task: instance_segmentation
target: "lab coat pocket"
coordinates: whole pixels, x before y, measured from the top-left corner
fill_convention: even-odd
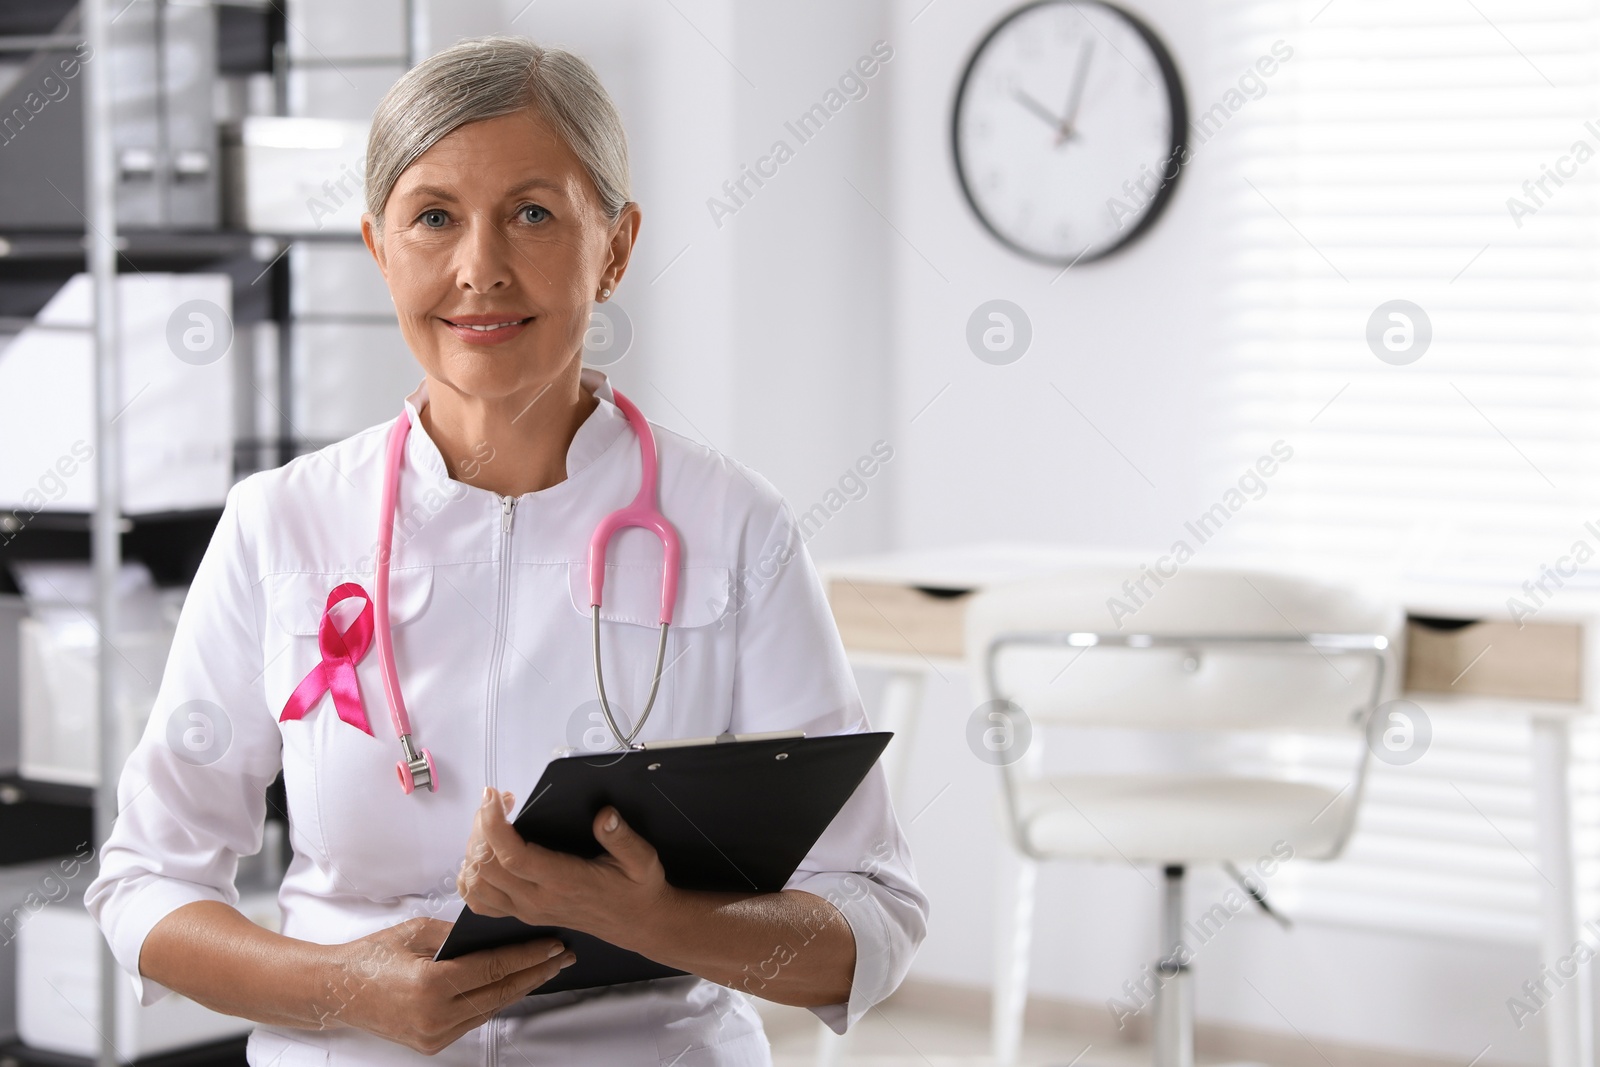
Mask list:
[[[657,563],[608,563],[602,590],[601,616],[602,622],[618,622],[654,628],[659,626],[663,593],[661,565]],[[730,606],[732,570],[728,567],[710,566],[689,566],[680,569],[678,588],[671,621],[674,628],[706,626],[721,621]],[[587,618],[591,612],[588,567],[586,563],[570,563],[568,568],[569,590],[573,607]]]
[[[387,814],[388,794],[401,795],[395,783],[395,762],[399,752],[381,678],[374,631],[355,667],[361,703],[371,734],[342,719],[331,692],[313,682],[310,702],[297,717],[281,718],[298,688],[324,660],[319,633],[330,592],[343,583],[356,583],[370,597],[374,591],[373,575],[341,572],[290,572],[267,576],[263,583],[268,607],[268,666],[262,682],[271,713],[278,719],[284,747],[284,777],[294,844],[316,848],[351,887],[403,892],[439,864],[435,861],[418,870],[403,862],[372,862],[368,849],[381,852],[395,844],[376,831]],[[397,646],[397,660],[404,664],[402,643],[408,630],[426,618],[433,591],[432,568],[396,568],[391,575],[389,615]],[[355,626],[366,604],[357,596],[335,603],[331,617],[337,629],[355,642]]]
[[[375,576],[369,572],[356,574],[312,572],[291,572],[269,576],[264,580],[270,609],[276,625],[283,632],[301,636],[318,634],[327,599],[333,589],[344,583],[356,583],[371,597],[375,597]],[[417,616],[428,603],[432,592],[433,567],[413,567],[392,569],[390,581],[390,626],[404,625]],[[360,612],[362,605],[360,600],[352,599],[336,606],[335,619],[341,629],[347,628]]]
[[[731,718],[733,635],[733,570],[726,566],[698,565],[682,567],[663,662],[660,690],[639,741],[677,737],[710,736],[725,730]],[[621,707],[628,722],[648,701],[658,651],[662,593],[661,566],[658,561],[607,563],[600,610],[602,651],[608,700]],[[590,626],[591,610],[587,563],[570,563],[568,581],[572,607]]]

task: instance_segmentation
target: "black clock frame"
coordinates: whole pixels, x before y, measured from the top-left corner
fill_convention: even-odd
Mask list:
[[[1164,42],[1140,17],[1120,5],[1102,0],[1033,0],[1006,14],[983,36],[966,62],[951,109],[950,146],[958,183],[966,203],[987,232],[1008,249],[1033,261],[1053,265],[1070,265],[1098,261],[1122,249],[1146,232],[1166,209],[1187,161],[1188,149],[1186,134],[1189,123],[1187,101],[1178,67]],[[1118,240],[1100,249],[1091,249],[1074,258],[1054,256],[1022,246],[1004,234],[986,217],[973,193],[961,159],[960,122],[968,85],[975,65],[993,39],[1018,18],[1037,8],[1051,6],[1083,7],[1093,4],[1123,19],[1139,33],[1155,57],[1166,83],[1171,126],[1169,154],[1163,162],[1160,184],[1147,211],[1135,225]]]

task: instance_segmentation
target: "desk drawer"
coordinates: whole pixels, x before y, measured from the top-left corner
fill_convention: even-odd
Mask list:
[[[849,650],[959,658],[964,655],[964,611],[970,590],[930,590],[904,585],[833,579],[828,584],[828,598],[844,644]]]
[[[1577,702],[1582,699],[1582,626],[1575,623],[1528,623],[1520,627],[1509,621],[1466,621],[1412,618],[1408,619],[1404,688],[1415,690]]]

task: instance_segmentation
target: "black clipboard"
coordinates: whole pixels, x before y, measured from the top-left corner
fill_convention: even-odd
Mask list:
[[[524,839],[548,848],[592,859],[603,851],[593,832],[593,818],[607,804],[615,806],[629,825],[657,849],[668,883],[680,888],[719,891],[775,892],[781,890],[865,777],[893,735],[887,731],[825,736],[673,743],[614,753],[566,756],[551,761],[512,823]],[[513,917],[483,917],[464,907],[434,959],[449,960],[473,951],[554,936],[576,954],[576,962],[533,993],[537,995],[675,976],[685,973],[578,931],[549,926],[533,927]]]

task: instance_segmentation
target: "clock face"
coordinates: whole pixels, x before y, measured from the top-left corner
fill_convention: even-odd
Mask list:
[[[1044,262],[1067,264],[1099,258],[1122,246],[1149,226],[1165,205],[1180,170],[1187,116],[1180,80],[1169,53],[1150,30],[1128,13],[1106,3],[1042,0],[1015,11],[991,30],[975,51],[962,80],[954,110],[953,139],[957,171],[966,197],[981,221],[1000,241],[1019,253]]]

